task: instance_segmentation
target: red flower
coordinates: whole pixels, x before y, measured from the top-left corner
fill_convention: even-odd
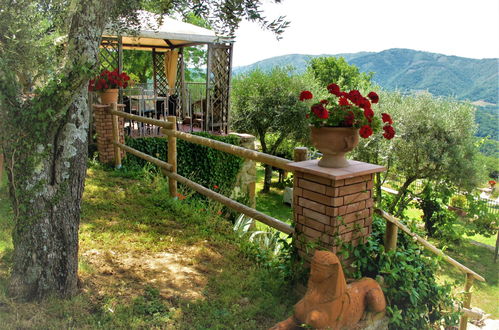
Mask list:
[[[336,84],[332,83],[328,85],[327,88],[330,93],[335,95],[339,97],[341,92],[340,89],[340,87]]]
[[[371,91],[368,95],[367,97],[370,99],[371,99],[372,103],[378,103],[379,99],[379,95],[378,97],[377,93]]]
[[[384,132],[383,137],[384,137],[389,140],[393,138],[395,135],[395,131],[392,126],[388,125],[387,125],[383,127]]]
[[[363,98],[363,97],[358,90],[352,90],[348,93],[347,97],[351,102],[358,106],[359,106],[359,104]]]
[[[361,97],[360,99],[359,97],[358,103],[357,105],[361,108],[366,109],[371,108],[371,104],[367,98]]]
[[[326,105],[330,102],[329,101],[324,99],[320,101],[321,104]]]
[[[214,189],[218,189],[220,187],[218,185],[214,185],[213,187]]]
[[[365,108],[364,111],[364,115],[369,122],[371,122],[371,121],[374,116],[374,111],[370,108]]]
[[[299,96],[300,101],[309,100],[307,99],[312,99],[313,97],[312,93],[309,91],[302,91],[300,94],[300,98]]]
[[[393,121],[390,115],[386,113],[382,113],[382,120],[384,123],[393,124]]]
[[[349,111],[347,115],[346,115],[344,120],[344,124],[346,127],[350,127],[353,126],[354,120],[355,120],[355,116],[353,112],[354,111]]]
[[[344,97],[340,97],[339,101],[339,105],[342,106],[346,106],[350,105],[348,101],[349,100]]]
[[[306,114],[306,115],[307,120],[310,116],[309,114]]]
[[[496,185],[496,181],[492,180],[488,181],[488,182],[490,186],[495,186]]]
[[[323,119],[327,119],[329,116],[329,114],[327,110],[322,104],[318,103],[319,104],[314,104],[311,108],[312,111],[318,118]]]
[[[363,138],[367,138],[371,136],[373,133],[373,132],[372,128],[368,125],[365,125],[361,127],[359,131],[359,135]]]

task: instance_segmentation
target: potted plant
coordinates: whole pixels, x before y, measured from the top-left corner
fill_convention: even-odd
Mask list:
[[[371,106],[379,102],[379,97],[375,92],[371,92],[365,97],[357,90],[352,90],[348,92],[342,91],[337,84],[332,83],[327,86],[328,97],[312,104],[310,108],[310,112],[306,115],[311,125],[311,139],[314,146],[324,154],[318,165],[324,167],[340,168],[348,166],[348,162],[345,158],[345,154],[353,149],[359,143],[359,137],[368,138],[378,131],[383,129],[383,137],[389,140],[395,136],[395,131],[392,125],[393,121],[390,115],[386,113],[376,116]],[[313,94],[309,91],[301,91],[300,101],[313,100]]]
[[[101,101],[102,104],[106,104],[117,103],[118,97],[119,88],[127,88],[130,80],[130,78],[125,72],[119,73],[119,69],[116,69],[112,71],[106,70],[102,71],[96,78],[89,81],[89,90],[92,91],[99,92]]]

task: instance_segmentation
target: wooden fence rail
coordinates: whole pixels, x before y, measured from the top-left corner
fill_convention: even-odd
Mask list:
[[[287,234],[294,234],[294,228],[288,224],[215,192],[176,173],[177,156],[176,143],[177,137],[190,142],[210,147],[239,156],[263,162],[275,166],[284,166],[291,161],[281,158],[272,156],[247,149],[235,146],[229,144],[176,131],[176,116],[168,116],[168,122],[156,120],[128,114],[117,110],[116,104],[113,104],[110,111],[113,116],[113,143],[116,149],[120,148],[134,155],[152,163],[162,168],[164,174],[169,177],[169,190],[170,196],[177,197],[177,182],[181,183],[201,194],[222,204],[278,230]],[[165,162],[123,144],[118,141],[118,130],[114,129],[118,116],[163,127],[162,132],[168,136],[168,152],[167,156],[168,162]],[[117,168],[121,163],[121,157],[117,157],[115,160]],[[119,154],[119,151],[114,154]]]

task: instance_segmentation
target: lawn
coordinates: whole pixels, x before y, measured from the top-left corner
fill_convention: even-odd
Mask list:
[[[13,223],[5,186],[0,189],[0,329],[38,329],[88,328],[199,329],[211,328],[264,329],[289,316],[297,299],[282,273],[263,261],[256,263],[257,257],[249,244],[235,235],[229,222],[217,215],[217,206],[201,207],[198,203],[169,199],[167,183],[161,176],[150,175],[141,179],[127,178],[99,167],[93,167],[88,170],[82,208],[82,217],[80,229],[80,293],[71,300],[51,299],[37,303],[22,303],[11,301],[6,293],[12,247],[10,233]]]

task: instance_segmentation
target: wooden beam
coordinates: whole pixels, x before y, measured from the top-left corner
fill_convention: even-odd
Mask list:
[[[222,142],[186,133],[178,131],[174,131],[167,129],[163,129],[162,133],[169,136],[175,136],[186,141],[205,146],[241,157],[264,163],[291,172],[295,170],[288,165],[292,162],[286,159],[267,154]]]
[[[168,129],[172,129],[174,125],[174,123],[168,122],[166,121],[149,118],[135,115],[119,111],[110,110],[110,113],[114,115],[135,121],[141,122],[157,126]]]
[[[119,143],[119,138],[120,134],[119,129],[119,120],[117,115],[112,115],[112,124],[113,142],[118,143]],[[115,143],[114,146],[114,156],[115,168],[121,168],[121,152],[119,148]],[[112,103],[112,110],[117,112],[117,105],[116,103]]]
[[[258,211],[243,204],[237,202],[227,197],[217,193],[173,172],[163,171],[163,173],[171,179],[173,179],[181,183],[203,195],[237,211],[246,215],[267,225],[287,234],[293,234],[295,229],[288,224],[265,214]]]
[[[177,138],[174,136],[168,136],[168,142],[167,157],[168,163],[172,165],[172,169],[169,171],[176,173],[177,171]],[[169,189],[170,197],[174,198],[177,197],[177,181],[172,178],[169,178]],[[176,131],[176,116],[168,116],[167,118],[168,122],[173,123],[173,126],[171,130]]]
[[[473,282],[474,276],[470,273],[466,274],[466,280],[464,290],[463,308],[469,309],[471,304],[471,288],[473,284]],[[468,316],[465,312],[461,317],[459,330],[466,330],[467,328]]]
[[[471,274],[474,278],[479,280],[485,282],[484,278],[478,274],[447,255],[427,241],[416,234],[410,231],[410,229],[393,216],[380,209],[375,209],[375,212],[380,215],[386,220],[396,225],[400,229],[417,241],[426,248],[435,254],[441,257],[445,261],[458,269],[462,272],[466,274]]]
[[[113,142],[113,144],[126,151],[127,152],[154,164],[165,170],[171,171],[173,167],[172,165],[166,162],[160,160],[156,158],[141,152],[135,149],[125,145],[117,142]]]

